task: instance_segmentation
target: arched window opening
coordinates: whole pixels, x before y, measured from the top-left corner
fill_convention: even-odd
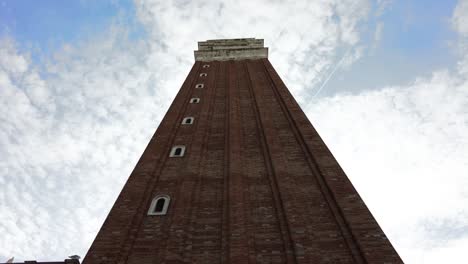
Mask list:
[[[209,68],[211,66],[207,64],[206,64],[202,66],[204,67],[202,68]]]
[[[207,75],[207,73],[202,73],[201,72],[200,77],[206,77]]]
[[[195,103],[196,104],[200,102],[200,98],[191,98],[190,101],[190,103]]]
[[[182,124],[193,124],[194,120],[194,118],[192,117],[185,117],[182,122]]]
[[[196,84],[195,88],[198,88],[199,89],[204,87],[204,84],[198,83],[200,84]]]
[[[183,157],[185,152],[185,146],[175,146],[171,149],[170,156],[171,157]]]
[[[169,196],[165,195],[157,195],[152,201],[150,207],[148,211],[148,215],[165,215],[167,212],[169,206],[170,198]]]

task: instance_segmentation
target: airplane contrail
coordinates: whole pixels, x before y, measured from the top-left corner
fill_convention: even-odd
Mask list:
[[[336,65],[335,67],[318,90],[312,98],[314,98],[318,95],[328,82],[335,72],[339,67],[345,58],[348,54],[350,52],[351,48],[350,47],[347,51]]]

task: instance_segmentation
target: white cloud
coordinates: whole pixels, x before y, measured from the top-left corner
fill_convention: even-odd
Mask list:
[[[355,62],[359,60],[362,56],[364,48],[363,46],[358,46],[351,49],[344,55],[342,63],[342,68],[348,68],[352,66]]]
[[[306,87],[320,83],[330,69],[337,62],[337,50],[346,47],[356,45],[359,41],[359,23],[367,17],[370,6],[367,0],[357,1],[330,1],[326,0],[318,1],[223,1],[222,4],[216,1],[163,1],[141,0],[137,2],[137,16],[146,26],[154,43],[166,48],[164,51],[170,59],[176,59],[184,63],[191,64],[193,55],[192,50],[196,48],[194,40],[200,40],[216,38],[253,37],[264,38],[270,50],[270,58],[280,73],[289,73],[284,76],[291,90],[301,99]]]
[[[458,64],[458,70],[463,74],[468,74],[468,14],[468,0],[460,0],[457,4],[454,11],[452,18],[452,24],[456,32],[459,34],[460,38],[458,44],[459,52],[462,58]]]
[[[27,70],[28,66],[28,58],[20,54],[14,50],[14,42],[10,39],[4,39],[2,45],[2,49],[0,52],[0,64],[2,67],[1,69],[16,77],[17,74],[22,74]]]
[[[454,11],[452,18],[452,22],[457,32],[465,36],[468,36],[468,15],[467,17],[468,11],[468,1],[466,0],[460,0],[457,4]]]
[[[426,253],[434,249],[445,247],[443,236],[431,236],[431,230],[436,227],[440,229],[451,229],[452,225],[439,225],[440,221],[457,220],[459,225],[468,227],[468,180],[465,175],[468,168],[468,81],[444,72],[436,72],[430,79],[420,79],[407,86],[386,88],[354,95],[337,95],[309,105],[306,111],[375,216],[408,263],[419,263],[415,259],[415,253],[422,250]],[[468,239],[468,229],[459,236]],[[464,256],[465,252],[458,252],[458,258]],[[421,228],[421,224],[427,224],[426,228]],[[427,259],[425,263],[435,263]]]
[[[376,28],[374,34],[374,48],[381,40],[384,27],[384,23],[383,22],[379,22],[376,24]]]
[[[0,52],[2,58],[10,58],[0,61],[0,111],[2,119],[0,134],[0,170],[2,215],[0,221],[0,257],[15,256],[19,259],[62,259],[73,252],[84,255],[126,178],[133,167],[166,108],[170,102],[154,97],[154,92],[166,98],[171,96],[155,85],[155,75],[146,62],[145,43],[129,41],[125,36],[125,32],[115,28],[110,33],[92,42],[64,47],[46,67],[48,78],[44,78],[28,58],[17,51],[12,40],[4,39],[0,40]],[[175,94],[177,87],[171,87],[171,93]]]
[[[348,67],[362,55],[361,35],[360,24],[365,21],[369,13],[369,1],[227,1],[222,4],[214,1],[158,1],[136,0],[137,15],[148,33],[148,39],[136,41],[128,38],[125,26],[115,25],[107,33],[85,42],[64,45],[46,65],[35,65],[26,54],[19,53],[13,40],[0,39],[0,184],[0,233],[0,260],[14,255],[19,259],[61,259],[71,254],[84,255],[119,191],[189,70],[197,40],[226,37],[250,37],[265,38],[273,64],[299,100],[326,141],[407,263],[440,263],[439,259],[463,259],[467,238],[464,232],[452,238],[453,230],[463,230],[467,217],[466,177],[468,154],[467,71],[453,73],[443,70],[434,72],[430,78],[415,79],[412,84],[382,88],[353,95],[339,94],[307,105],[304,98],[308,98],[341,58],[343,50],[351,50],[344,63]],[[465,34],[463,11],[455,11],[453,22],[461,35]],[[466,8],[466,2],[460,2],[456,10]],[[379,1],[382,11],[388,1]],[[468,64],[460,59],[460,70]]]
[[[376,18],[377,17],[381,16],[393,3],[393,0],[377,0],[376,4],[377,6],[375,14]]]

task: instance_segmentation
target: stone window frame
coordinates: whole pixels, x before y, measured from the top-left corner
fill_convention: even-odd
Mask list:
[[[167,213],[171,198],[167,195],[158,195],[154,197],[152,201],[147,214],[150,215],[166,215]],[[165,201],[164,202],[163,207],[160,211],[156,211],[156,210],[158,203],[161,200]]]
[[[172,148],[169,156],[172,157],[183,157],[185,154],[186,147],[183,145],[175,145],[177,146],[173,146]],[[177,149],[181,148],[179,149],[181,149],[181,153],[178,155],[176,155]]]
[[[190,101],[191,104],[196,104],[200,103],[201,99],[197,97],[193,97],[195,98],[191,98]]]
[[[196,118],[193,117],[187,117],[183,118],[183,119],[181,124],[186,125],[192,125],[194,123],[194,119]],[[190,120],[190,122],[186,122],[188,121]]]
[[[196,90],[197,89],[201,89],[204,88],[204,84],[203,83],[199,83],[195,85]]]

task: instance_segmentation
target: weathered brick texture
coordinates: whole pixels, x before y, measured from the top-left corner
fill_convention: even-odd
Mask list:
[[[196,62],[166,115],[129,178],[84,260],[83,264],[119,263],[128,264],[171,263],[403,263],[344,173],[267,59],[250,60]],[[170,195],[171,202],[166,216],[148,216],[147,212],[152,198],[159,194]],[[186,152],[183,158],[168,158],[172,145],[186,145]],[[195,116],[194,125],[179,125],[185,116]],[[202,98],[199,104],[189,104],[191,97]],[[195,89],[196,83],[204,83],[204,89]],[[203,72],[207,72],[206,78],[198,75]],[[209,64],[210,68],[202,68],[203,64]]]

